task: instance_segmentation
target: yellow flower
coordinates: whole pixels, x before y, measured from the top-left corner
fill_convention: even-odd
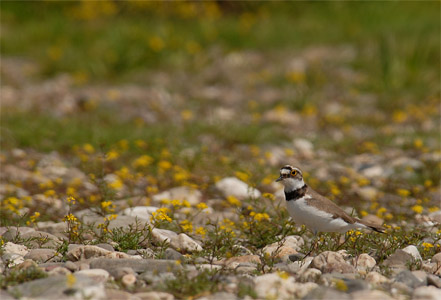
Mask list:
[[[422,244],[423,248],[424,246],[424,251],[427,251],[434,247],[434,245],[430,243],[425,242],[423,243]]]
[[[135,145],[139,148],[143,149],[147,147],[147,143],[145,141],[138,139],[136,140],[135,141]]]
[[[207,203],[200,203],[196,205],[196,208],[200,210],[203,210],[209,207],[205,204]]]
[[[195,233],[200,235],[204,236],[206,235],[206,231],[205,228],[201,227],[198,227],[195,231]]]
[[[240,171],[236,171],[235,173],[236,177],[245,182],[249,179],[250,175],[244,172]]]
[[[95,151],[94,147],[90,144],[84,144],[83,147],[82,147],[85,152],[89,154],[93,154]]]
[[[172,222],[172,220],[168,215],[168,214],[170,211],[170,209],[163,207],[165,208],[160,208],[156,210],[156,211],[152,213],[152,221],[163,221]]]
[[[66,221],[73,222],[77,222],[78,220],[73,214],[69,213],[69,214],[65,216],[63,220]]]
[[[270,193],[265,193],[264,192],[263,197],[268,199],[272,201],[276,200],[275,199],[275,198],[274,194]]]
[[[415,205],[411,207],[411,208],[415,213],[420,214],[423,212],[423,207],[420,205]]]
[[[241,204],[241,203],[235,196],[231,195],[229,196],[228,196],[226,200],[227,200],[228,203],[234,206],[240,206]]]
[[[183,231],[187,232],[191,232],[193,231],[193,227],[192,223],[188,220],[184,220],[180,222],[180,225]]]
[[[56,192],[53,190],[48,190],[44,192],[44,195],[47,197],[52,197],[56,195]]]
[[[153,162],[153,158],[147,155],[143,155],[139,157],[134,161],[133,160],[132,166],[135,168],[140,168],[145,167],[149,165]]]
[[[158,166],[160,171],[164,171],[169,170],[172,166],[172,164],[168,161],[164,160],[160,160],[162,161],[159,161]]]
[[[255,213],[254,216],[253,215],[254,220],[259,221],[265,220],[269,220],[270,218],[268,214],[266,213]],[[253,212],[254,213],[253,211],[251,214],[250,212],[250,216]]]
[[[188,121],[193,119],[194,117],[194,115],[192,111],[187,109],[181,112],[181,117],[184,121]]]
[[[158,52],[162,50],[165,46],[165,44],[163,40],[159,37],[157,36],[153,36],[155,37],[151,37],[148,41],[150,47],[153,51]]]
[[[413,143],[415,148],[420,149],[423,147],[423,143],[422,139],[418,138],[416,138]]]
[[[128,149],[129,145],[129,142],[125,139],[123,139],[119,141],[118,142],[117,144],[120,149],[124,151]]]
[[[115,190],[119,190],[123,188],[123,182],[119,179],[117,179],[112,182],[108,183],[108,186],[113,189]]]
[[[363,186],[365,186],[369,184],[371,182],[366,178],[362,177],[358,179],[357,182],[360,187]]]
[[[407,116],[406,112],[405,112],[401,110],[396,110],[398,111],[393,112],[392,119],[395,123],[402,123],[406,121],[407,120]]]
[[[432,180],[428,179],[426,179],[424,183],[424,186],[427,188],[431,187],[433,184]]]
[[[397,189],[397,194],[402,197],[406,197],[410,195],[410,191],[405,189]]]
[[[287,279],[291,276],[286,272],[284,271],[277,271],[277,275],[281,278],[286,280]]]
[[[110,150],[110,151],[106,153],[106,158],[104,158],[108,161],[111,161],[116,159],[120,156],[119,152],[118,152],[115,150]]]

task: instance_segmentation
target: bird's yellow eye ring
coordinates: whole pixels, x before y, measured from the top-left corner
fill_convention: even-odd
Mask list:
[[[296,176],[297,174],[297,170],[292,170],[291,173],[292,176]]]

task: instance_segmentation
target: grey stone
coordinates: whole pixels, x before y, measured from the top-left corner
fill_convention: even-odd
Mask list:
[[[402,249],[405,252],[411,255],[417,261],[422,261],[422,258],[416,246],[412,245],[410,245]]]
[[[196,298],[199,300],[222,300],[229,299],[233,300],[237,300],[241,299],[239,298],[234,294],[225,292],[219,292],[213,294],[201,297],[202,298]]]
[[[107,280],[110,276],[109,272],[103,269],[90,269],[86,270],[81,270],[76,272],[75,274],[78,275],[83,275],[88,277],[92,279],[97,282],[106,282]]]
[[[10,267],[18,265],[24,262],[24,257],[18,254],[12,253],[7,253],[2,255],[2,260]]]
[[[181,260],[181,262],[184,258],[184,256],[182,254],[171,248],[167,248],[165,251],[164,256],[165,259],[174,260]]]
[[[364,290],[360,291],[357,291],[353,293],[350,294],[353,298],[353,300],[372,300],[376,299],[380,300],[391,300],[395,299],[393,298],[384,292],[379,290]]]
[[[68,276],[53,276],[41,279],[31,281],[15,286],[9,288],[8,292],[19,295],[22,297],[44,299],[66,299],[67,297],[71,297],[75,299],[82,299],[86,298],[93,299],[102,300],[106,299],[105,291],[103,284],[95,282],[94,280],[88,277],[79,275],[70,275]]]
[[[255,198],[259,198],[262,194],[258,190],[249,186],[249,185],[235,177],[228,177],[220,180],[215,185],[218,190],[226,197],[233,196],[241,200],[245,199],[249,197]]]
[[[4,230],[5,230],[2,236],[5,241],[12,241],[19,237],[22,237],[23,234],[35,231],[35,229],[28,227],[0,227]]]
[[[29,253],[25,256],[25,259],[31,259],[35,261],[40,263],[50,261],[54,262],[58,261],[62,258],[60,256],[56,256],[56,251],[52,249],[31,249]]]
[[[186,200],[188,201],[190,205],[195,205],[201,202],[203,194],[198,190],[186,186],[182,186],[180,187],[176,187],[163,192],[152,197],[153,201],[154,201],[158,202],[164,199],[167,199]]]
[[[61,243],[61,241],[56,236],[46,232],[40,231],[30,231],[20,235],[24,239],[32,239],[27,243],[33,248],[57,248]]]
[[[110,270],[115,268],[126,267],[132,268],[136,273],[141,273],[147,271],[155,271],[159,273],[163,272],[167,272],[174,271],[182,269],[181,265],[176,263],[176,261],[172,260],[143,259],[124,259],[126,258],[119,259],[115,259],[95,258],[90,263],[90,268],[101,268],[106,270]]]
[[[175,275],[171,272],[162,272],[158,274],[152,271],[148,271],[143,273],[138,276],[138,279],[142,280],[148,284],[151,285],[155,285],[155,284],[163,282],[167,280],[172,280],[176,279]]]
[[[338,291],[332,288],[326,287],[318,287],[310,292],[304,297],[301,299],[306,300],[322,300],[333,299],[346,300],[350,300],[351,298],[348,294]]]
[[[414,260],[413,256],[410,254],[400,249],[397,249],[394,253],[387,258],[383,263],[386,266],[394,268],[406,268],[406,265]]]
[[[64,265],[65,268],[73,272],[77,271],[79,268],[79,266],[78,266],[74,263],[70,261],[67,261]]]
[[[317,282],[322,274],[323,273],[319,270],[314,268],[310,268],[308,269],[307,269],[303,272],[300,275],[298,279],[299,282]]]
[[[441,288],[441,278],[432,274],[427,274],[427,283],[428,285],[432,285],[438,288]]]
[[[29,249],[24,245],[17,244],[10,242],[8,242],[3,246],[4,254],[17,254],[21,256],[24,256],[28,254],[29,253]]]
[[[419,287],[414,290],[412,297],[413,300],[437,300],[441,299],[441,289],[439,289],[433,286],[422,286],[424,287]]]
[[[121,279],[124,275],[131,274],[135,274],[134,270],[132,268],[128,267],[120,267],[118,268],[110,269],[108,270],[111,276],[115,278],[117,280]]]
[[[105,243],[101,243],[94,245],[96,246],[112,252],[115,251],[114,247],[112,245]]]
[[[376,263],[375,259],[367,254],[363,253],[364,254],[360,254],[354,261],[354,264],[357,270],[370,270],[374,268],[376,264]]]
[[[390,282],[390,280],[386,277],[377,272],[369,272],[366,276],[365,280],[370,283],[375,285],[379,285],[381,284]]]
[[[332,273],[327,274],[323,274],[320,278],[319,283],[320,283],[326,286],[336,286],[341,288],[343,292],[351,293],[356,291],[363,290],[368,288],[368,284],[364,281],[359,279],[356,279],[354,274],[346,274]]]
[[[120,252],[114,252],[103,249],[103,248],[91,245],[81,245],[83,246],[76,247],[71,250],[67,252],[66,256],[68,260],[74,261],[78,261],[84,259],[88,259],[97,257],[116,258],[131,258],[128,254]]]
[[[135,299],[146,300],[174,300],[175,298],[172,294],[161,292],[151,291],[153,292],[145,292],[137,293],[133,294],[134,297],[138,297]]]
[[[159,207],[147,206],[137,206],[135,207],[129,207],[125,209],[122,211],[122,215],[125,215],[133,217],[137,217],[141,220],[144,220],[149,221],[151,217],[153,212],[155,212],[158,208]]]
[[[425,285],[425,282],[417,278],[411,271],[405,270],[401,272],[394,278],[395,283],[396,282],[399,282],[404,284],[409,287],[414,288]]]
[[[48,275],[51,276],[61,276],[59,275],[65,276],[71,274],[72,272],[66,268],[62,267],[57,267],[53,268],[48,271]]]

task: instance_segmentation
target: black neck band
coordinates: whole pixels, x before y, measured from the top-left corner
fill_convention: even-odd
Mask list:
[[[285,195],[286,201],[296,200],[302,197],[306,194],[307,189],[307,185],[305,183],[301,188],[288,192],[285,191]]]

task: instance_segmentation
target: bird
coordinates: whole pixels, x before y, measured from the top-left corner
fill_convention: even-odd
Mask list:
[[[285,165],[280,170],[280,177],[275,181],[283,184],[286,201],[287,210],[295,222],[304,225],[312,231],[316,236],[318,232],[329,232],[344,233],[350,230],[366,229],[382,233],[385,232],[383,228],[349,215],[335,203],[329,199],[321,195],[308,186],[304,181],[302,172],[299,168],[289,165]]]

